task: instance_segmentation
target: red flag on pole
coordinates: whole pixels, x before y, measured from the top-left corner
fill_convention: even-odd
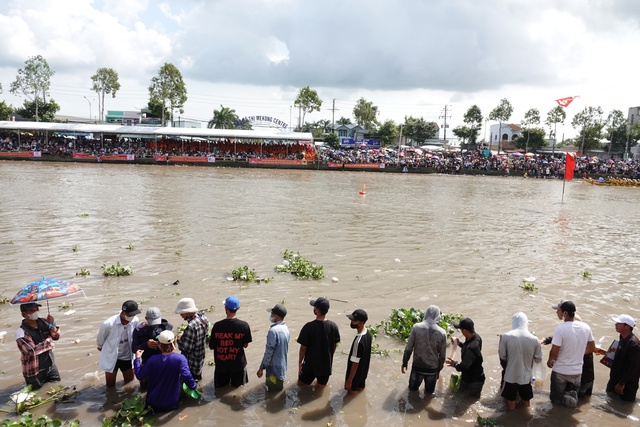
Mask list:
[[[566,152],[565,170],[564,179],[567,180],[571,180],[574,178],[575,160],[575,155],[574,153],[570,153]]]
[[[574,96],[572,97],[568,97],[555,100],[559,105],[566,108],[567,107],[568,107],[571,102],[575,99],[579,97],[580,96]]]

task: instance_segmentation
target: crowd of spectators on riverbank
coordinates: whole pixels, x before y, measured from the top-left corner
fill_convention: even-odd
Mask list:
[[[184,141],[169,139],[154,141],[124,138],[116,140],[106,139],[102,141],[82,138],[50,137],[45,141],[36,137],[23,136],[19,143],[15,134],[5,134],[0,137],[0,151],[40,151],[44,154],[67,157],[71,157],[74,152],[99,156],[126,154],[133,154],[138,158],[152,158],[156,155],[198,157],[215,157],[217,161],[245,161],[252,158],[269,159],[319,161],[323,164],[333,163],[344,164],[385,164],[391,166],[399,166],[408,171],[428,169],[441,173],[456,174],[472,171],[497,173],[504,175],[516,174],[536,178],[563,178],[565,163],[564,152],[549,154],[496,153],[486,156],[480,151],[432,151],[409,147],[400,147],[377,149],[364,148],[334,149],[323,146],[315,154],[314,149],[305,144],[261,144],[226,140],[213,143],[205,141]],[[607,159],[589,156],[576,158],[576,176],[616,176],[637,179],[640,175],[640,163],[634,159]]]

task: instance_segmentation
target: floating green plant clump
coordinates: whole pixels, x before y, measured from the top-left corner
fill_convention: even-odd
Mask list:
[[[133,274],[132,269],[128,266],[121,266],[119,262],[116,263],[118,264],[108,267],[105,262],[102,266],[103,274],[105,276],[127,276]]]
[[[478,415],[476,420],[479,427],[491,427],[496,426],[496,420],[490,417],[483,417],[479,415]]]
[[[592,278],[592,274],[591,273],[587,271],[583,271],[582,275],[583,279],[590,279]]]
[[[264,278],[258,277],[254,269],[249,269],[248,266],[243,266],[232,270],[231,275],[234,281],[243,281],[260,283],[261,282],[269,283],[273,278]]]
[[[84,277],[90,275],[90,271],[87,269],[81,269],[80,271],[76,273],[76,276],[82,276]]]
[[[87,217],[90,215],[87,213],[83,213],[78,216],[82,217]]]
[[[526,291],[537,293],[539,289],[538,288],[534,283],[533,281],[529,281],[525,279],[519,287]]]
[[[402,308],[398,309],[392,309],[390,320],[381,322],[380,324],[374,326],[376,333],[378,328],[382,327],[386,335],[404,341],[408,339],[411,331],[414,324],[424,321],[424,311],[413,308],[408,309]],[[455,331],[453,324],[461,320],[463,316],[459,314],[442,313],[438,325],[444,329],[449,339]]]
[[[283,264],[275,267],[275,271],[280,273],[287,272],[292,274],[301,279],[310,279],[319,280],[324,278],[324,266],[316,266],[300,256],[299,252],[295,253],[291,251],[285,250]]]
[[[145,427],[153,425],[155,419],[147,417],[154,412],[151,408],[146,406],[145,401],[141,395],[137,394],[125,400],[120,410],[118,410],[114,416],[103,420],[102,427],[131,426],[140,426]]]

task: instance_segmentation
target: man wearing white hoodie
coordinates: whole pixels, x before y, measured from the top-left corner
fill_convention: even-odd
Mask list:
[[[528,331],[528,318],[524,313],[518,312],[512,316],[512,330],[502,335],[499,342],[499,357],[504,369],[504,375],[501,396],[506,399],[507,409],[514,410],[518,393],[525,408],[529,407],[533,392],[531,384],[532,368],[534,363],[540,363],[542,359],[542,351],[539,339]]]
[[[439,307],[435,305],[430,305],[426,310],[423,322],[414,324],[405,348],[401,370],[404,375],[410,358],[413,352],[413,359],[409,382],[409,390],[414,391],[418,391],[423,380],[425,383],[425,394],[431,394],[435,391],[435,386],[445,362],[447,341],[446,332],[438,324],[441,317],[441,313]]]

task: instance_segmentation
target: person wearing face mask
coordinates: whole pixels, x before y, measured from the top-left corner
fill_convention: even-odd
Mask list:
[[[53,352],[54,345],[53,341],[57,341],[60,336],[59,328],[54,321],[53,317],[49,314],[46,319],[39,318],[38,313],[40,304],[34,303],[21,304],[20,308],[23,319],[22,323],[16,332],[16,342],[20,351],[24,378],[27,385],[31,385],[33,390],[40,389],[45,382],[60,382],[60,377],[55,362]]]
[[[132,300],[128,300],[123,303],[120,313],[113,316],[104,321],[100,327],[97,338],[97,348],[100,352],[99,365],[100,369],[105,370],[106,387],[115,387],[117,373],[119,369],[123,374],[124,384],[131,382],[134,378],[134,372],[132,362],[133,357],[132,348],[132,338],[133,332],[138,324],[137,314],[141,313],[136,302]]]
[[[266,369],[266,384],[268,391],[282,391],[287,369],[287,360],[288,346],[290,338],[290,333],[284,321],[287,311],[285,307],[281,304],[277,304],[272,308],[267,310],[270,314],[269,321],[272,323],[268,332],[264,355],[256,376],[261,379]]]
[[[177,345],[182,354],[186,357],[190,371],[196,382],[202,380],[202,371],[206,354],[206,345],[207,335],[209,328],[209,321],[196,307],[194,300],[191,298],[182,298],[176,306],[175,313],[180,315],[182,319],[188,322],[186,328],[177,335]]]
[[[298,380],[298,386],[311,385],[313,381],[317,379],[317,384],[319,388],[324,388],[327,384],[332,371],[332,364],[335,351],[340,340],[339,330],[336,324],[330,320],[325,319],[330,307],[329,300],[323,297],[320,297],[309,302],[313,308],[313,312],[316,318],[312,321],[305,324],[301,330],[297,340],[301,347],[299,351]]]
[[[350,327],[357,330],[357,333],[352,344],[347,364],[344,387],[348,394],[356,394],[364,390],[370,362],[372,337],[369,332],[365,327],[368,317],[367,312],[361,309],[357,309],[351,314],[346,315],[350,321]]]

